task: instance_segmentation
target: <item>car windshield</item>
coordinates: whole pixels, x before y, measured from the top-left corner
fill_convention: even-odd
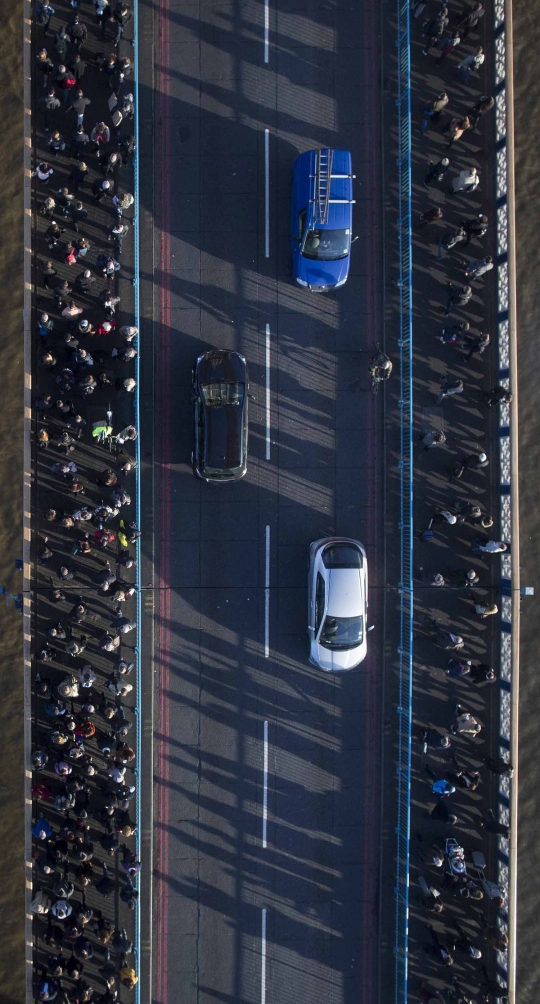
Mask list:
[[[362,567],[361,553],[355,548],[347,545],[331,545],[324,550],[322,557],[323,562],[326,568],[358,568]]]
[[[352,617],[340,617],[326,616],[319,638],[319,644],[326,648],[337,650],[345,650],[355,648],[363,642],[364,620],[362,616]]]
[[[350,229],[308,229],[303,244],[302,252],[305,257],[316,260],[334,260],[346,257],[350,253],[351,237]]]
[[[236,382],[231,383],[221,382],[214,382],[201,385],[202,396],[207,407],[222,407],[231,405],[238,406],[242,403],[244,395],[244,385]]]

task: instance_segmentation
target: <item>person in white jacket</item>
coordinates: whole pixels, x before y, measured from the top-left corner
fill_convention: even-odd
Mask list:
[[[475,167],[471,167],[462,170],[451,182],[451,192],[455,194],[460,191],[466,193],[472,192],[478,187],[480,180],[477,169]]]

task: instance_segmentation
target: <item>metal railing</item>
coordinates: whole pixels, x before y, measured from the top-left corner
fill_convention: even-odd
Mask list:
[[[511,542],[511,554],[501,554],[501,603],[499,753],[504,757],[509,753],[514,767],[514,777],[499,779],[498,821],[511,827],[510,839],[498,837],[498,884],[506,901],[497,921],[509,940],[508,956],[499,952],[497,959],[500,980],[507,985],[510,1004],[515,1001],[516,959],[517,804],[518,781],[517,776],[519,676],[519,616],[520,612],[517,405],[517,338],[515,272],[515,242],[512,23],[511,0],[494,0],[494,91],[496,103],[497,294],[498,298],[498,344],[499,384],[513,391],[512,404],[501,404],[499,411],[499,476],[501,540]]]
[[[400,433],[400,608],[398,734],[397,765],[396,877],[395,896],[395,1004],[406,1004],[408,983],[409,866],[410,852],[411,733],[412,721],[413,552],[413,493],[412,438],[413,416],[412,393],[412,247],[411,180],[410,35],[409,0],[398,0],[397,8],[398,152],[398,201],[399,281]]]
[[[136,526],[141,530],[141,462],[140,439],[141,435],[140,420],[140,358],[141,352],[140,321],[140,278],[139,255],[140,224],[139,189],[139,95],[138,90],[139,70],[138,47],[138,0],[134,0],[133,6],[134,20],[134,133],[136,141],[136,150],[133,164],[134,180],[134,322],[139,331],[137,342],[138,346],[135,369],[137,384],[134,403],[135,413],[135,426],[138,432],[136,443]],[[142,622],[141,572],[141,540],[139,536],[136,543],[137,572],[136,579],[137,597],[136,680],[136,692],[137,696],[135,708],[136,716],[138,767],[136,773],[137,786],[136,839],[136,851],[139,862],[141,858],[141,789],[142,723],[141,644]],[[139,980],[135,988],[135,1004],[141,1004],[141,935],[140,912],[140,880],[138,881],[139,891],[135,911],[135,928],[134,953]],[[146,862],[146,867],[152,867],[152,862]]]

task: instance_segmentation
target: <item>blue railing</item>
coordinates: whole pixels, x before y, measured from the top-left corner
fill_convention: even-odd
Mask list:
[[[398,204],[399,278],[400,434],[400,583],[399,693],[398,710],[397,790],[395,920],[395,1004],[406,1004],[408,985],[409,865],[410,851],[411,734],[412,716],[413,565],[412,560],[413,534],[412,432],[413,424],[412,389],[412,239],[411,194],[410,23],[409,0],[398,0],[397,10],[398,146]]]
[[[138,1],[134,0],[133,8],[134,12],[134,133],[136,140],[136,149],[134,162],[134,322],[139,331],[137,342],[138,348],[135,367],[137,384],[134,404],[135,412],[135,424],[138,434],[136,441],[136,516],[137,528],[141,528],[141,510],[140,491],[141,473],[140,464],[141,460],[140,441],[141,432],[140,423],[140,357],[142,349],[140,331],[140,282],[139,259],[140,219],[139,194],[139,134],[138,89],[139,71],[138,48]],[[136,545],[137,571],[136,579],[137,599],[136,677],[136,716],[138,769],[136,777],[138,788],[136,799],[136,820],[137,824],[136,847],[137,858],[141,861],[141,788],[142,722],[141,649],[142,614],[141,583],[141,541],[139,536]],[[135,929],[134,952],[139,980],[135,988],[135,1004],[141,1004],[141,991],[140,908],[140,894],[135,909]],[[152,862],[145,862],[145,867],[152,868]]]

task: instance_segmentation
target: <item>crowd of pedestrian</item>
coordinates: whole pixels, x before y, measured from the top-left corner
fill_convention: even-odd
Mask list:
[[[470,432],[470,420],[464,421],[457,402],[472,401],[483,418],[486,441],[491,407],[509,404],[512,397],[504,380],[494,386],[489,380],[492,337],[483,325],[489,299],[495,300],[496,263],[485,247],[493,212],[483,185],[494,151],[492,136],[495,101],[488,82],[482,39],[486,12],[484,3],[411,0],[411,36],[413,69],[420,75],[427,69],[434,89],[424,97],[414,143],[426,156],[419,179],[426,192],[416,225],[435,266],[430,273],[447,291],[439,307],[440,324],[428,352],[439,370],[449,363],[462,376],[441,376],[431,407],[431,413],[419,435],[422,467],[436,458],[445,488],[440,506],[432,512],[420,548],[446,537],[454,554],[465,544],[472,558],[450,571],[420,569],[415,573],[424,586],[447,588],[451,623],[444,625],[438,617],[424,620],[424,637],[441,657],[446,698],[455,711],[445,722],[417,722],[414,735],[423,759],[419,783],[430,786],[431,800],[429,826],[416,828],[420,924],[424,924],[424,942],[416,963],[425,977],[417,989],[426,1004],[506,1001],[508,990],[497,964],[508,948],[506,893],[497,883],[497,839],[510,836],[507,824],[500,822],[495,798],[481,792],[495,787],[489,780],[512,776],[513,768],[508,755],[479,756],[486,726],[478,712],[478,688],[488,688],[497,682],[497,670],[488,660],[470,657],[482,644],[477,630],[464,637],[463,610],[476,622],[496,623],[500,610],[489,588],[497,569],[488,567],[493,555],[503,554],[510,546],[496,534],[497,518],[478,503],[482,482],[498,459],[488,447],[459,449],[457,461],[440,468],[453,427]],[[470,382],[464,364],[473,362],[478,371]],[[474,197],[474,211],[466,205]]]
[[[93,1001],[109,1004],[137,985],[130,918],[138,899],[135,813],[137,752],[134,732],[136,543],[140,533],[134,518],[137,431],[133,419],[138,332],[133,319],[130,265],[124,273],[123,253],[130,258],[134,204],[131,162],[135,153],[132,42],[123,35],[133,16],[127,4],[93,0],[80,10],[78,0],[52,5],[45,0],[34,8],[35,209],[34,270],[35,280],[33,425],[35,440],[37,544],[35,554],[38,582],[33,656],[35,723],[30,767],[32,774],[34,872],[31,911],[34,916],[35,1000],[71,1004]]]

